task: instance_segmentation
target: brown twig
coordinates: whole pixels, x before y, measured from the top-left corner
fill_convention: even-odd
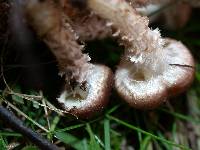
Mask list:
[[[58,150],[58,147],[55,145],[51,143],[45,139],[39,134],[30,129],[25,126],[24,126],[23,122],[19,119],[11,112],[2,106],[0,104],[0,117],[6,125],[9,125],[9,127],[16,131],[21,133],[22,135],[26,137],[33,143],[41,149],[44,150]]]

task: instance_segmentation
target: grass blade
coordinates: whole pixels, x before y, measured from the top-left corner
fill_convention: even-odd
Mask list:
[[[11,136],[16,137],[20,137],[23,136],[19,133],[9,132],[0,132],[0,136],[7,136],[5,137]]]
[[[160,110],[175,117],[177,118],[191,122],[193,122],[197,124],[200,124],[200,120],[197,120],[192,117],[186,116],[182,114],[176,112],[172,112],[168,110],[164,109],[158,109]]]
[[[89,124],[86,124],[86,130],[88,131],[90,138],[90,143],[89,147],[90,145],[89,149],[91,150],[95,150],[93,149],[97,150],[101,150],[100,146],[99,145],[95,139],[95,136]]]
[[[82,150],[84,146],[84,145],[83,141],[72,135],[68,133],[64,132],[56,132],[55,135],[55,137],[64,143],[68,145],[77,150]]]
[[[5,150],[6,150],[6,144],[3,138],[2,137],[1,135],[0,137],[0,149]]]
[[[55,132],[63,132],[75,129],[85,126],[85,124],[77,124],[79,125],[75,125],[71,126],[61,129],[56,130]]]
[[[140,132],[153,138],[159,141],[164,142],[171,145],[178,147],[185,150],[191,150],[190,148],[183,146],[185,145],[180,145],[173,142],[160,137],[148,132],[141,129],[132,125],[121,120],[112,116],[108,115],[107,114],[107,118],[109,118],[109,119],[114,121],[122,125],[134,130],[138,132]]]
[[[151,136],[146,136],[142,141],[140,145],[140,150],[148,150],[146,149],[150,150],[149,149],[148,147],[151,141]]]
[[[105,119],[104,122],[104,136],[105,150],[110,150],[111,149],[110,144],[110,121],[107,119]]]

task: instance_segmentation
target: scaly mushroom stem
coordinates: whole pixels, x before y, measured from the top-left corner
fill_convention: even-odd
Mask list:
[[[70,2],[72,0],[63,0],[65,1],[61,3],[61,7],[62,7],[65,14],[69,19],[70,20],[69,22],[70,24],[76,32],[80,39],[84,41],[88,41],[96,39],[102,39],[112,35],[110,26],[106,26],[106,20],[101,18],[100,16],[96,15],[86,8],[88,7],[82,8],[83,7],[79,8],[79,4],[77,7],[73,6]]]
[[[52,52],[55,56],[58,62],[60,73],[61,75],[65,75],[67,83],[68,81],[69,83],[72,79],[79,83],[81,83],[85,81],[85,77],[87,73],[88,67],[89,69],[92,65],[88,62],[90,59],[88,55],[82,53],[83,47],[77,43],[77,39],[76,36],[71,27],[63,18],[62,13],[58,7],[51,1],[49,0],[42,2],[40,2],[36,0],[32,1],[27,2],[26,7],[26,13],[28,17],[29,22],[32,26],[37,32],[38,34],[49,47]]]
[[[163,63],[162,58],[163,60],[163,44],[164,44],[163,40],[160,36],[159,30],[151,30],[148,26],[148,17],[142,17],[124,0],[112,0],[108,1],[104,0],[88,0],[88,4],[91,9],[102,17],[106,18],[113,23],[113,26],[119,30],[114,34],[122,39],[122,43],[125,47],[125,59],[130,62],[138,64],[136,70],[141,67],[144,71],[150,69],[155,70],[155,74],[159,74],[162,70],[163,66],[168,65]],[[161,68],[160,70],[156,68]]]
[[[133,52],[137,55],[143,51],[154,51],[162,49],[163,41],[160,37],[160,34],[157,29],[153,31],[148,28],[148,18],[146,17],[142,17],[124,0],[112,0],[108,1],[104,0],[88,0],[88,4],[91,9],[102,17],[109,20],[109,21],[113,22],[113,26],[119,29],[114,35],[119,36],[120,36],[123,43],[126,47],[126,50],[128,50],[128,52]]]

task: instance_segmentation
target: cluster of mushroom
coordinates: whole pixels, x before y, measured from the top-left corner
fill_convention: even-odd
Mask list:
[[[78,117],[82,117],[87,118],[102,110],[107,104],[113,83],[116,90],[121,97],[130,105],[136,108],[154,108],[165,101],[167,97],[175,95],[185,90],[191,83],[194,77],[194,61],[188,49],[182,43],[175,40],[161,37],[158,29],[152,30],[148,27],[148,17],[143,17],[125,0],[72,0],[62,0],[58,1],[46,0],[41,1],[37,0],[33,0],[24,2],[24,8],[27,18],[27,22],[30,24],[40,37],[48,46],[57,59],[60,72],[60,75],[65,77],[65,88],[58,99],[58,102],[62,104],[63,109]],[[110,68],[103,65],[89,63],[90,57],[83,53],[84,45],[78,44],[83,41],[106,37],[107,36],[118,37],[119,41],[124,45],[125,50],[114,76]]]

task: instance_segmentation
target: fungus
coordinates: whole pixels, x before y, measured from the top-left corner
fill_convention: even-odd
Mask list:
[[[194,62],[192,57],[190,53],[186,47],[181,43],[174,40],[166,39],[161,38],[158,29],[150,30],[148,26],[148,20],[146,17],[142,17],[124,0],[112,0],[108,1],[104,0],[88,0],[88,6],[96,13],[107,20],[112,22],[114,27],[118,29],[118,31],[116,35],[120,38],[120,42],[125,46],[125,53],[117,70],[115,74],[115,87],[120,96],[127,102],[132,106],[138,108],[153,108],[165,101],[167,97],[175,95],[185,90],[191,83],[194,77]]]
[[[71,113],[77,116],[80,116],[84,118],[88,118],[98,112],[102,110],[107,103],[110,92],[112,81],[113,79],[111,70],[107,67],[102,65],[95,65],[91,70],[89,74],[87,75],[85,84],[81,86],[76,86],[74,90],[70,92],[66,90],[62,93],[58,100],[62,105],[63,103],[63,107]]]
[[[138,108],[154,108],[165,101],[167,97],[176,95],[188,88],[192,81],[194,77],[194,62],[192,57],[188,49],[180,42],[170,39],[166,39],[165,42],[166,42],[163,48],[163,58],[157,62],[156,60],[158,56],[149,56],[152,58],[141,58],[146,60],[142,64],[138,63],[134,63],[129,61],[124,61],[122,60],[116,72],[115,77],[115,86],[120,96],[128,103],[132,106]],[[158,63],[160,64],[155,64],[154,61]]]
[[[82,41],[88,41],[96,39],[102,39],[111,35],[111,29],[110,27],[105,24],[107,24],[106,20],[103,19],[99,16],[93,13],[85,6],[84,9],[82,6],[81,8],[77,6],[72,5],[72,0],[64,0],[61,4],[61,6],[66,16],[68,17],[70,25],[71,25],[76,32],[79,37]]]
[[[57,59],[60,72],[60,75],[65,77],[65,88],[58,99],[58,100],[66,111],[78,117],[82,117],[87,118],[91,116],[97,112],[103,109],[107,102],[112,81],[112,74],[111,70],[107,67],[102,65],[96,65],[89,63],[90,57],[86,54],[82,54],[83,46],[77,43],[78,38],[71,25],[67,22],[60,6],[49,0],[43,1],[33,0],[35,1],[30,1],[25,4],[25,10],[27,17],[27,19],[30,24],[35,30],[41,38],[48,46]]]
[[[111,37],[112,33],[111,27],[112,23],[108,22],[100,16],[89,10],[85,5],[86,1],[82,1],[64,0],[59,2],[64,12],[68,18],[70,24],[76,32],[79,37],[82,41],[88,41],[96,39],[102,39],[107,37]],[[175,3],[174,1],[164,0],[163,1],[157,0],[126,0],[132,7],[136,9],[137,12],[144,16],[147,16],[155,12],[157,12],[155,16],[155,13],[153,16],[149,16],[150,22],[152,22],[161,18],[164,19],[165,26],[170,28],[173,29],[184,26],[187,22],[190,16],[191,12],[191,8],[189,4],[187,2],[183,1],[178,1]],[[185,9],[182,13],[178,13],[176,12],[177,8]],[[170,9],[164,9],[168,5],[172,5],[173,6],[168,8]],[[163,8],[164,11],[157,11]],[[72,4],[75,3],[74,5]]]
[[[130,5],[126,0],[87,0],[75,9],[71,0],[66,0],[55,2],[49,0],[43,1],[34,0],[27,2],[25,9],[27,15],[28,21],[36,31],[41,38],[48,46],[57,59],[60,72],[60,75],[65,77],[65,89],[57,100],[62,104],[64,109],[77,116],[88,117],[95,112],[101,110],[107,102],[107,99],[111,88],[112,78],[112,74],[109,68],[101,65],[96,65],[89,63],[90,59],[88,55],[82,53],[83,46],[78,44],[79,36],[84,40],[90,40],[94,38],[105,37],[98,33],[92,34],[92,30],[86,30],[87,34],[85,37],[83,31],[88,24],[96,22],[96,25],[102,25],[102,29],[97,31],[104,31],[105,27],[112,27],[116,32],[111,36],[119,38],[120,44],[124,44],[125,52],[119,65],[115,75],[115,87],[119,94],[131,105],[138,108],[153,108],[157,106],[161,103],[166,100],[166,97],[173,96],[181,92],[189,86],[193,79],[194,69],[194,62],[192,56],[183,44],[174,40],[161,38],[160,34],[158,29],[152,30],[148,27],[148,21],[147,17],[141,17],[136,9]],[[151,3],[159,2],[155,0],[138,0],[133,4],[139,6]],[[81,23],[77,21],[87,18],[92,14],[90,19],[94,21],[85,22],[85,27],[81,28]],[[99,18],[94,22],[95,18]]]

